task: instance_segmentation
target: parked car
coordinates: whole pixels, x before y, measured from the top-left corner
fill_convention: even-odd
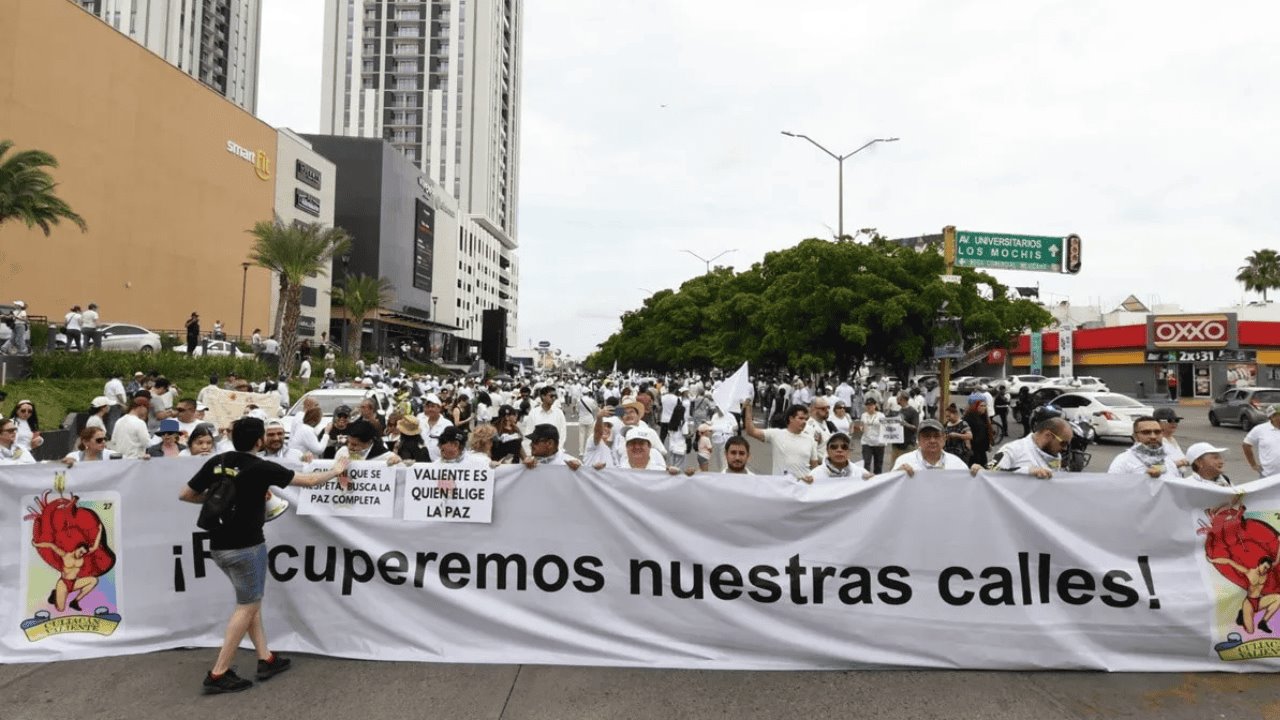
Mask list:
[[[1091,376],[1077,376],[1073,377],[1061,377],[1049,379],[1044,386],[1051,386],[1062,387],[1072,391],[1103,392],[1110,392],[1109,387],[1098,378]]]
[[[949,385],[951,393],[970,393],[977,389],[980,385],[989,380],[988,378],[984,378],[972,376],[960,376],[951,378]]]
[[[197,345],[191,354],[192,357],[200,357],[206,354],[206,346],[208,356],[228,356],[233,357],[247,354],[239,350],[235,343],[224,340],[210,340],[206,343]],[[174,351],[185,353],[187,347],[184,342],[183,344],[174,346]]]
[[[1012,396],[1016,396],[1020,391],[1022,387],[1027,387],[1030,392],[1034,392],[1042,387],[1049,381],[1048,377],[1042,375],[1028,374],[1021,375],[1012,375],[1005,378],[1004,382],[1007,392]]]
[[[1153,408],[1129,397],[1115,393],[1093,392],[1068,392],[1060,395],[1052,401],[1054,405],[1060,408],[1067,417],[1091,423],[1099,438],[1119,438],[1128,440],[1132,438],[1132,423],[1138,417],[1152,414]]]
[[[1208,414],[1209,422],[1215,427],[1225,424],[1237,425],[1246,431],[1257,425],[1268,421],[1265,410],[1269,405],[1280,402],[1280,388],[1250,387],[1237,387],[1224,392],[1214,399]]]
[[[103,350],[149,353],[155,353],[161,351],[161,340],[159,335],[144,328],[136,325],[121,323],[112,323],[100,328],[101,345]]]

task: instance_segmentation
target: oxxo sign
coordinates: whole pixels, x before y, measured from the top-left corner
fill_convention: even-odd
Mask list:
[[[225,145],[228,152],[241,158],[254,166],[255,174],[264,181],[271,178],[270,160],[265,151],[252,151],[229,139]]]
[[[1156,348],[1221,348],[1233,344],[1233,329],[1235,318],[1229,314],[1211,315],[1152,316],[1149,321],[1149,346]]]

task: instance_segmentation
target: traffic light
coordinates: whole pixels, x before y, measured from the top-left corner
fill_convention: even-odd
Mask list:
[[[1081,237],[1075,234],[1072,234],[1065,237],[1066,249],[1063,268],[1063,272],[1073,274],[1077,274],[1081,268]]]

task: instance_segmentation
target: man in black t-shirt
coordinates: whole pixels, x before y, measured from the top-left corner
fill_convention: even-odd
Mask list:
[[[237,605],[228,624],[223,645],[212,669],[203,682],[205,693],[238,692],[252,687],[252,682],[236,675],[230,664],[245,634],[249,634],[258,656],[256,679],[265,680],[289,668],[291,661],[268,650],[261,618],[261,605],[267,569],[267,552],[263,531],[265,504],[270,488],[291,485],[313,487],[338,477],[343,490],[349,486],[344,474],[349,461],[339,458],[331,470],[302,475],[254,454],[262,447],[266,427],[259,418],[245,417],[232,424],[231,435],[235,450],[211,458],[183,488],[180,500],[200,504],[216,479],[233,478],[235,485],[235,498],[220,526],[209,533],[212,559],[229,578],[235,591]]]

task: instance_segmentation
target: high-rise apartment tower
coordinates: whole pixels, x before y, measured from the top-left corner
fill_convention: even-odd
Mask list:
[[[432,180],[454,196],[463,212],[494,225],[514,244],[519,150],[520,59],[522,0],[326,0],[321,132],[328,134],[385,139],[402,152]]]
[[[261,0],[72,0],[116,29],[250,112],[256,112]]]

